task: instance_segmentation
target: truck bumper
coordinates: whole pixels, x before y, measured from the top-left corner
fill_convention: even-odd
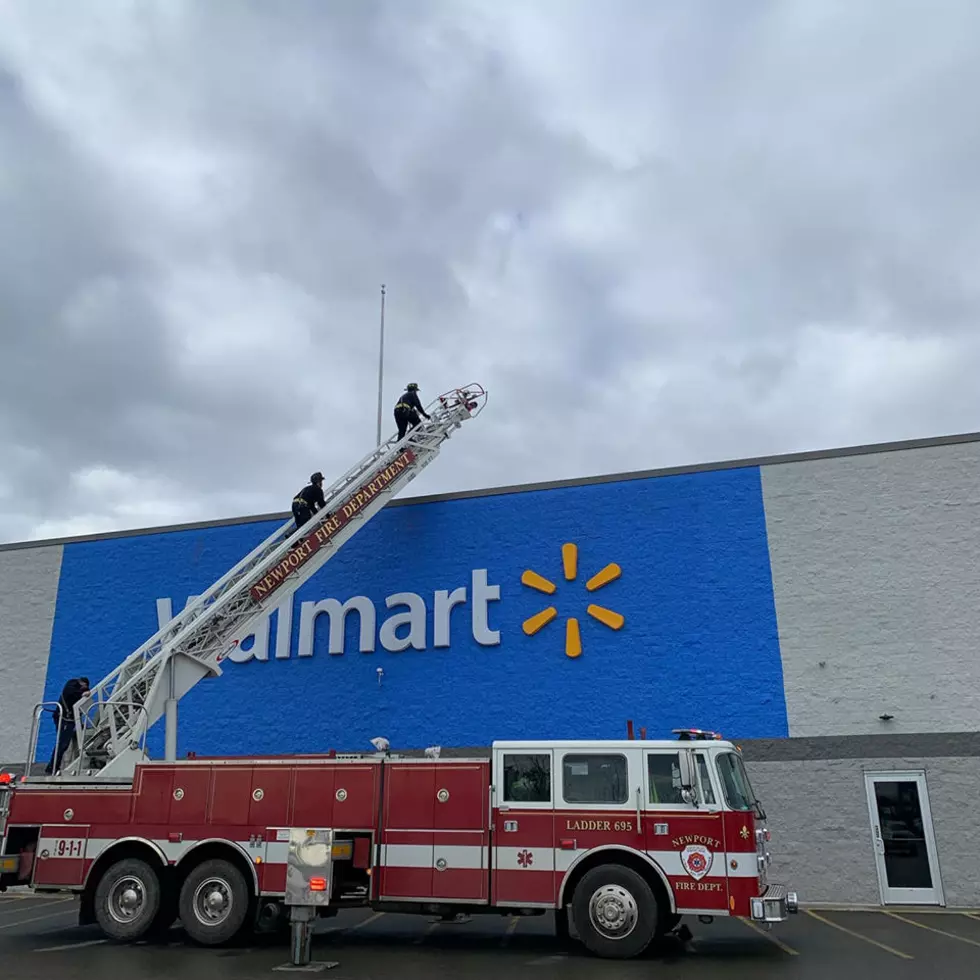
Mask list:
[[[750,902],[751,919],[764,922],[778,922],[785,921],[789,916],[798,912],[798,897],[796,892],[788,891],[784,885],[776,884],[770,884],[761,896],[753,897]]]

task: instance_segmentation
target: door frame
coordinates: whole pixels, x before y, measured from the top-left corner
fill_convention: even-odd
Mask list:
[[[500,873],[510,870],[501,866],[501,851],[523,846],[519,843],[513,846],[504,835],[510,832],[509,823],[523,813],[539,819],[544,824],[551,823],[547,834],[551,845],[543,849],[550,859],[550,865],[545,868],[554,878],[555,859],[554,852],[554,826],[556,801],[559,793],[559,778],[556,772],[555,749],[551,746],[513,743],[502,746],[493,744],[491,755],[491,782],[488,803],[488,817],[490,829],[490,859],[489,863],[490,881],[488,904],[553,909],[555,902],[516,901],[500,897]],[[550,767],[550,797],[548,801],[510,801],[504,798],[504,766],[506,757],[512,755],[547,755]]]
[[[706,914],[718,916],[730,916],[730,901],[732,894],[727,863],[726,833],[722,789],[714,763],[717,753],[709,749],[710,743],[679,742],[666,745],[643,745],[642,741],[641,772],[643,799],[644,834],[642,846],[648,858],[655,862],[673,893],[678,915]],[[698,796],[698,804],[651,802],[649,758],[660,756],[681,756],[685,754],[690,757]],[[720,892],[697,892],[684,890],[685,884],[692,884],[692,874],[683,863],[681,845],[673,843],[674,839],[686,834],[699,834],[718,840],[719,848],[710,848],[713,863],[707,873],[722,880]],[[705,788],[711,791],[713,802],[706,802]],[[703,773],[699,764],[699,757],[704,763]]]
[[[889,770],[879,770],[863,769],[867,805],[869,814],[872,846],[879,887],[879,896],[882,905],[934,905],[945,907],[946,903],[938,855],[938,850],[932,816],[925,769]],[[883,846],[879,850],[880,830],[880,820],[874,788],[874,783],[879,782],[914,782],[917,787],[927,854],[933,885],[934,899],[924,901],[920,898],[909,895],[903,898],[901,892],[923,891],[919,889],[892,888],[888,885]]]

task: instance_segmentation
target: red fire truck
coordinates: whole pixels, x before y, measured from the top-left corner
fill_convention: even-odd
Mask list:
[[[554,909],[559,932],[573,928],[589,950],[606,957],[635,957],[655,936],[677,927],[681,916],[744,916],[772,924],[797,910],[797,896],[769,879],[769,833],[735,745],[695,730],[681,731],[677,741],[501,741],[465,757],[441,758],[437,748],[398,756],[379,738],[373,754],[177,759],[177,702],[201,680],[221,673],[225,657],[269,614],[317,571],[435,457],[454,431],[483,410],[487,393],[477,384],[439,395],[421,425],[376,447],[324,492],[328,504],[301,527],[287,521],[75,703],[67,719],[59,702],[36,705],[23,777],[0,776],[0,891],[15,885],[80,895],[80,923],[96,922],[113,939],[130,941],[180,920],[188,936],[205,945],[222,944],[245,929],[290,922],[293,963],[308,963],[312,920],[352,906],[446,914],[459,911],[531,915]],[[44,713],[51,712],[61,735],[51,758],[52,776],[36,773],[38,738]],[[165,720],[164,760],[150,760],[145,745],[147,731]]]
[[[796,895],[768,880],[769,832],[735,744],[689,729],[678,740],[558,741],[496,741],[488,751],[461,758],[406,757],[390,754],[193,759],[138,764],[131,783],[56,785],[28,778],[0,792],[0,827],[4,831],[1,886],[29,883],[38,891],[72,891],[80,894],[80,923],[96,922],[114,940],[132,940],[180,920],[190,938],[207,946],[226,942],[243,930],[281,919],[292,904],[325,916],[352,907],[436,914],[454,912],[532,915],[555,909],[561,933],[572,926],[588,950],[602,957],[636,957],[657,936],[676,928],[682,915],[746,917],[770,924],[797,911]]]

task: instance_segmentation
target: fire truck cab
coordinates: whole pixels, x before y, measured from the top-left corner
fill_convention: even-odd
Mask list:
[[[226,942],[243,930],[282,920],[301,906],[313,918],[356,906],[403,912],[532,915],[555,909],[558,933],[572,932],[595,955],[624,959],[640,954],[655,937],[676,928],[683,916],[740,916],[771,924],[797,911],[797,896],[769,879],[770,854],[765,812],[752,791],[738,747],[710,732],[676,730],[676,740],[503,741],[456,758],[421,752],[245,758],[198,758],[137,764],[133,780],[25,777],[0,785],[0,891],[15,884],[80,894],[80,922],[95,922],[114,940],[133,940],[180,920],[191,939],[210,946]]]
[[[600,956],[636,955],[656,936],[675,928],[683,915],[747,917],[765,922],[782,921],[799,909],[796,894],[769,880],[770,852],[766,814],[753,792],[738,748],[714,733],[690,729],[675,731],[679,741],[643,740],[606,741],[500,742],[494,744],[493,855],[495,901],[503,904],[520,895],[567,914],[585,945]]]

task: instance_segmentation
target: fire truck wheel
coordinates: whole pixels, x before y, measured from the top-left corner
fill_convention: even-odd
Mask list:
[[[582,942],[590,952],[600,957],[625,959],[635,957],[644,951],[654,937],[657,925],[658,913],[656,898],[649,884],[639,873],[623,865],[609,864],[590,869],[576,886],[572,901],[576,927]]]
[[[108,868],[99,881],[94,894],[94,909],[96,920],[104,934],[111,939],[119,941],[130,941],[138,939],[149,930],[159,910],[161,891],[157,874],[149,864],[139,859],[127,858],[115,863]]]
[[[248,913],[250,897],[244,876],[232,863],[219,859],[205,860],[189,873],[182,886],[179,898],[179,917],[186,933],[196,942],[208,946],[219,945],[233,939],[243,927]]]

